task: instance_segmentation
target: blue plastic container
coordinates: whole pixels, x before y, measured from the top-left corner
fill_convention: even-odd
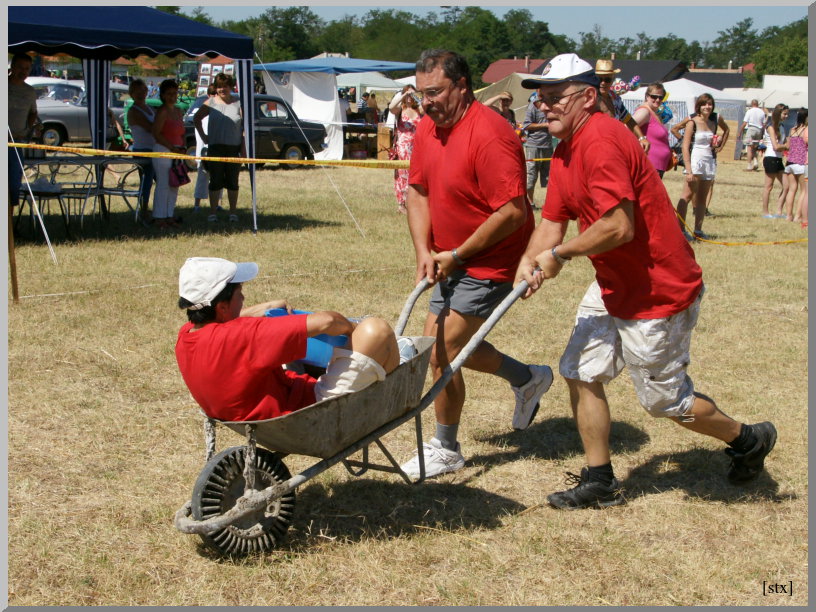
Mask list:
[[[321,334],[307,339],[307,350],[306,357],[300,360],[301,362],[318,367],[326,368],[331,358],[334,346],[343,346],[347,343],[348,337],[344,335],[333,336],[325,334]],[[285,316],[289,314],[285,309],[280,308],[266,310],[265,316],[270,317],[274,317]],[[313,314],[309,311],[293,310],[291,314]]]

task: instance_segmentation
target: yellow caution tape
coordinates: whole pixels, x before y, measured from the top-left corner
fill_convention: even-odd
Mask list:
[[[695,236],[695,241],[705,242],[710,244],[714,244],[724,246],[760,246],[775,245],[790,244],[808,242],[808,238],[777,241],[754,241],[732,242],[712,240],[709,238],[701,238]],[[677,213],[677,217],[678,217],[688,233],[693,236],[693,231]]]

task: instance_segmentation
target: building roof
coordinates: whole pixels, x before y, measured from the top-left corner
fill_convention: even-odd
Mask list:
[[[485,83],[495,83],[514,73],[527,73],[540,74],[547,59],[517,59],[504,59],[498,60],[489,65],[482,75],[481,80]]]
[[[701,84],[718,89],[731,88],[740,88],[744,87],[744,74],[736,71],[695,71],[688,71],[683,77]]]
[[[614,59],[614,68],[618,68],[622,71],[616,75],[626,83],[636,76],[640,77],[640,84],[643,86],[653,82],[659,81],[663,82],[675,80],[686,76],[687,70],[685,63],[675,60],[622,60]]]

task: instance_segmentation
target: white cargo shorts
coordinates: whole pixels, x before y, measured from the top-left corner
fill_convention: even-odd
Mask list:
[[[607,383],[619,375],[624,365],[628,367],[638,398],[642,406],[654,417],[681,417],[688,412],[694,401],[694,385],[687,373],[690,357],[691,332],[697,321],[704,288],[689,309],[666,318],[629,320],[613,317],[607,312],[602,300],[598,282],[593,282],[579,304],[576,320],[569,342],[560,360],[559,371],[564,378],[590,382]]]
[[[321,401],[325,399],[364,389],[374,383],[385,379],[386,373],[383,367],[375,360],[361,353],[338,347],[335,347],[330,361],[324,374],[319,377],[315,385],[314,390],[316,401]]]

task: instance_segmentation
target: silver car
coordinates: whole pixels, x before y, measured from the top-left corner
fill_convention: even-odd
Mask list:
[[[58,96],[67,96],[70,88],[77,82],[63,81],[59,84],[49,85],[53,95],[37,99],[38,114],[43,125],[42,140],[45,145],[60,146],[67,142],[91,142],[87,96],[83,85],[75,100],[61,101]],[[109,107],[117,119],[121,124],[126,100],[130,99],[127,86],[119,83],[110,83]],[[107,139],[111,140],[118,136],[114,127],[109,126]]]

